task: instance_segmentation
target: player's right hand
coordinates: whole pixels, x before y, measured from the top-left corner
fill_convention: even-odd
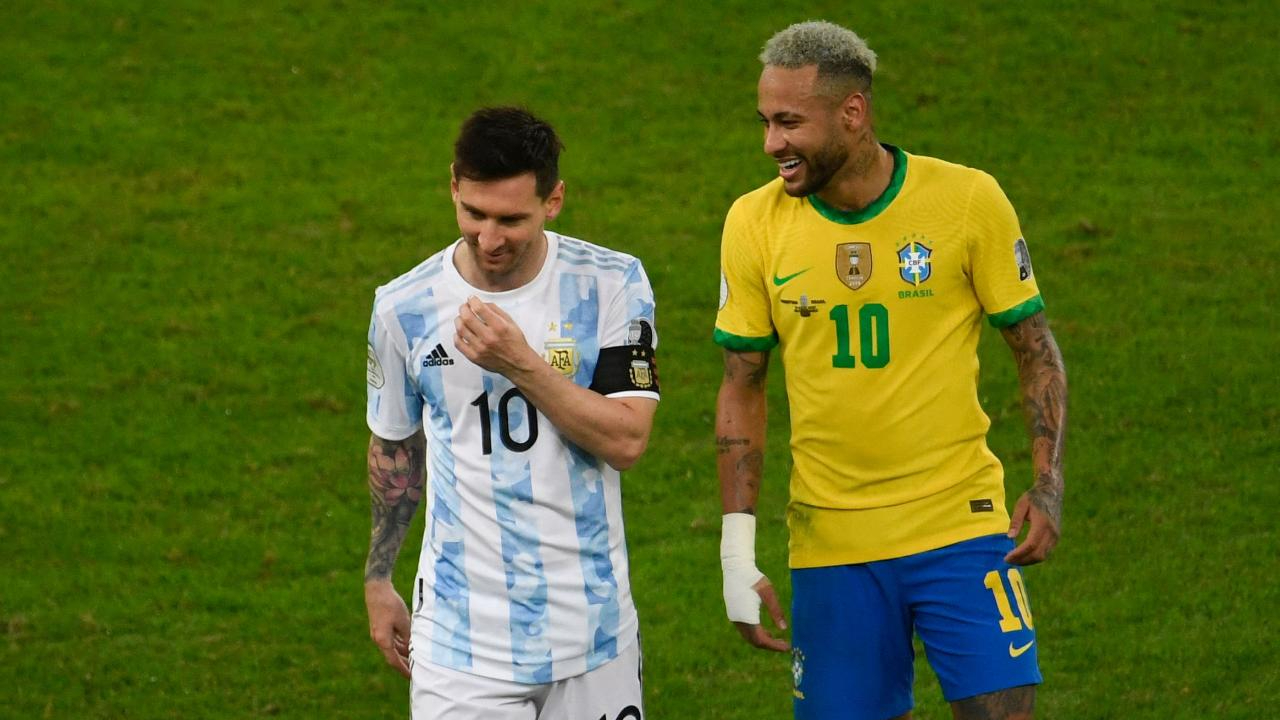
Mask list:
[[[756,567],[754,554],[755,518],[752,513],[725,513],[722,520],[721,557],[723,580],[723,595],[728,616],[748,642],[758,648],[784,652],[791,648],[786,639],[774,638],[760,623],[760,606],[762,601],[768,609],[775,626],[785,631],[787,625],[774,589],[767,577]]]
[[[365,583],[365,601],[369,619],[370,635],[381,651],[387,663],[408,679],[411,675],[409,662],[410,616],[403,600],[396,591],[390,580],[372,580]]]
[[[785,653],[790,650],[790,644],[786,639],[773,637],[758,621],[759,606],[762,601],[768,610],[775,627],[781,630],[787,630],[787,624],[775,591],[767,577],[761,575],[760,579],[748,589],[755,595],[755,607],[756,623],[734,621],[735,626],[746,641],[757,648]]]

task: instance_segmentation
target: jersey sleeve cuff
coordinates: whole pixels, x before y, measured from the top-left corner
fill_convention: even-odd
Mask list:
[[[366,418],[366,423],[372,433],[379,438],[392,442],[397,442],[405,439],[417,433],[421,428],[421,424],[409,428],[388,426],[378,422],[370,418]]]
[[[628,391],[622,391],[605,394],[605,397],[612,398],[629,398],[633,397],[651,399],[657,401],[661,400],[659,393],[649,391],[632,390]]]
[[[716,344],[728,350],[741,352],[746,351],[765,351],[770,350],[778,344],[778,338],[776,333],[762,337],[753,337],[741,336],[726,332],[718,328],[714,328],[713,339]]]
[[[1044,310],[1044,303],[1041,296],[1038,294],[1032,298],[1004,311],[988,315],[988,321],[994,328],[1003,328],[1008,327]]]

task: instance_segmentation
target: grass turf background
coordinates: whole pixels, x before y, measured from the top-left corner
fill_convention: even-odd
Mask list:
[[[481,103],[525,103],[555,123],[565,139],[569,204],[554,228],[642,256],[658,296],[665,394],[648,456],[624,479],[633,579],[645,634],[647,704],[653,718],[789,717],[789,659],[749,650],[721,617],[712,419],[721,358],[709,339],[715,309],[719,225],[731,200],[772,176],[754,116],[755,51],[785,24],[818,16],[854,26],[881,55],[875,99],[881,139],[994,173],[1018,208],[1071,379],[1065,536],[1053,561],[1028,573],[1046,679],[1039,702],[1043,718],[1248,718],[1269,716],[1280,703],[1280,657],[1275,648],[1277,459],[1277,181],[1277,19],[1261,2],[869,3],[490,3],[15,2],[0,12],[0,619],[0,718],[404,717],[405,688],[368,641],[359,583],[367,538],[361,348],[373,289],[457,236],[446,191],[450,146],[460,120]],[[984,338],[982,396],[994,423],[989,442],[1006,463],[1011,497],[1029,482],[1028,456],[1012,362],[995,332]],[[786,410],[776,365],[759,561],[785,592]],[[950,717],[923,662],[917,672],[917,718]],[[406,590],[413,566],[406,556],[397,577]]]

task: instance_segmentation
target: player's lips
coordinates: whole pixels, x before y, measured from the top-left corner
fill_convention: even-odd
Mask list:
[[[795,178],[799,173],[803,162],[801,158],[795,157],[783,158],[777,159],[779,170],[779,174],[785,181],[789,181]]]

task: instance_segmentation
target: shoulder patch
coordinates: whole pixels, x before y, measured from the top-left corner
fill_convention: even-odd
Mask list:
[[[375,389],[381,389],[385,382],[384,374],[379,362],[373,346],[369,344],[367,358],[367,384]]]
[[[627,345],[637,345],[650,348],[653,348],[653,333],[652,328],[648,321],[642,318],[637,318],[630,321],[628,329]]]
[[[1018,269],[1020,281],[1025,281],[1032,276],[1032,269],[1031,262],[1027,245],[1024,238],[1018,238],[1014,244],[1014,253]]]

